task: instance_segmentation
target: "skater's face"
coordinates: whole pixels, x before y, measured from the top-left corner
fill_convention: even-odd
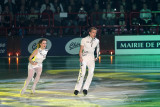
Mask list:
[[[95,38],[96,36],[97,30],[92,29],[89,33],[91,38]]]
[[[42,49],[45,49],[47,45],[47,41],[42,41],[42,43],[40,45]]]

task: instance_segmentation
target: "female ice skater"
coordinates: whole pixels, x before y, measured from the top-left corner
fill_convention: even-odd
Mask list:
[[[83,82],[84,77],[86,72],[86,66],[87,66],[89,70],[88,71],[88,76],[83,87],[83,94],[86,95],[87,95],[87,92],[89,88],[90,84],[92,80],[93,74],[94,76],[95,61],[98,60],[99,54],[99,49],[100,51],[99,45],[99,41],[96,37],[97,29],[95,27],[91,27],[89,30],[89,35],[81,40],[81,44],[79,53],[80,59],[79,59],[81,64],[81,68],[79,74],[78,81],[77,79],[77,84],[76,84],[74,93],[76,96],[80,92]],[[97,56],[95,59],[94,53],[96,47],[97,49]]]
[[[36,77],[35,78],[34,83],[31,89],[31,93],[35,93],[35,89],[38,82],[40,78],[40,76],[42,72],[42,63],[45,58],[46,60],[46,56],[48,51],[49,50],[45,49],[47,44],[47,40],[46,39],[42,39],[38,42],[37,47],[37,49],[31,54],[29,58],[28,71],[28,76],[24,84],[24,86],[20,92],[21,95],[25,93],[23,92],[25,92],[30,81],[33,77],[34,75],[34,73],[36,73]]]

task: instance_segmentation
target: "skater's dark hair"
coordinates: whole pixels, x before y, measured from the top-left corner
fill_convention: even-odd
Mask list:
[[[40,40],[37,45],[37,48],[40,48],[40,44],[44,41],[46,41],[48,40],[44,38]]]

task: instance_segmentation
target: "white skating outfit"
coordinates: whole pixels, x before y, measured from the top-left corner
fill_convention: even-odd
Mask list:
[[[85,83],[83,87],[83,89],[88,90],[92,80],[94,73],[95,64],[95,60],[94,53],[96,47],[97,49],[97,59],[99,55],[99,49],[100,51],[99,44],[99,40],[96,38],[92,38],[89,36],[86,37],[81,40],[81,45],[84,46],[83,52],[82,55],[83,63],[82,61],[81,72],[80,70],[79,75],[76,86],[75,85],[75,90],[76,90],[80,91],[83,83],[84,78],[86,71],[86,65],[88,68],[88,76]]]
[[[48,49],[43,49],[43,51],[40,47],[38,50],[38,52],[34,57],[32,60],[32,61],[37,62],[37,65],[32,65],[30,62],[28,65],[28,69],[34,69],[38,67],[42,67],[42,63],[45,58],[46,60],[46,54],[47,56]]]
[[[35,91],[36,84],[37,84],[40,78],[42,67],[42,63],[43,61],[46,57],[48,50],[47,49],[43,49],[43,51],[40,47],[38,50],[38,52],[34,57],[32,60],[32,61],[38,63],[36,65],[32,65],[29,61],[28,68],[28,77],[25,82],[24,85],[24,86],[21,91],[21,93],[20,91],[21,95],[24,93],[27,88],[28,85],[31,79],[32,77],[32,80],[35,72],[37,73],[37,74],[33,85],[31,91],[32,89],[32,93],[36,92]],[[31,73],[32,71],[33,73],[34,74]],[[40,72],[39,70],[40,68]]]

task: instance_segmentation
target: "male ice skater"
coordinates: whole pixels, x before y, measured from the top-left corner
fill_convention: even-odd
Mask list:
[[[81,44],[79,54],[80,59],[79,60],[81,64],[81,69],[80,67],[79,75],[76,86],[75,87],[74,93],[76,96],[80,92],[83,82],[86,71],[86,65],[88,68],[88,76],[83,87],[83,94],[86,95],[87,95],[87,92],[91,83],[94,73],[95,63],[96,60],[98,60],[99,54],[99,49],[100,51],[99,45],[99,41],[96,37],[97,29],[95,27],[91,27],[89,30],[89,35],[81,40]],[[97,56],[95,59],[94,53],[96,47],[97,49],[96,54],[97,52]]]

